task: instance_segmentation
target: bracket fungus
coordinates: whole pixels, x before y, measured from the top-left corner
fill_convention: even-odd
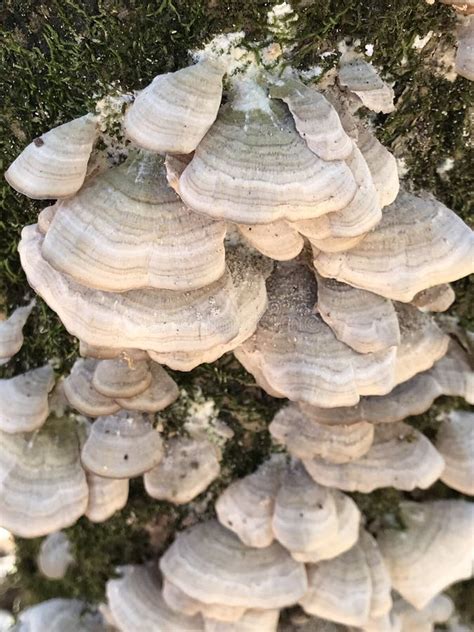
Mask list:
[[[357,130],[357,145],[369,169],[374,187],[378,195],[378,202],[382,208],[393,203],[396,199],[399,192],[399,181],[397,163],[396,159],[369,129],[358,125]]]
[[[331,558],[348,549],[358,540],[360,513],[352,500],[336,490],[330,490],[315,483],[298,463],[286,465],[283,457],[275,457],[264,463],[256,472],[232,483],[217,499],[216,510],[219,521],[226,527],[235,532],[245,545],[258,548],[267,547],[276,539],[288,550],[294,559],[305,562]]]
[[[85,512],[88,500],[88,490],[85,473],[80,462],[78,430],[69,419],[50,419],[47,424],[33,434],[19,434],[13,435],[1,433],[2,450],[0,454],[0,524],[20,537],[31,538],[51,533],[71,525]]]
[[[139,146],[152,151],[166,153],[188,154],[194,150],[216,119],[222,96],[222,79],[225,72],[225,66],[217,61],[206,59],[192,66],[170,73],[159,75],[137,97],[125,116],[125,128],[127,136]]]
[[[457,31],[458,44],[455,62],[455,69],[458,74],[474,82],[474,15],[472,14],[464,17],[460,16]],[[470,9],[474,13],[474,7]]]
[[[218,476],[220,472],[220,455],[217,447],[205,438],[190,438],[181,437],[172,439],[165,448],[165,455],[158,465],[144,474],[144,483],[146,491],[151,497],[162,500],[166,500],[175,504],[184,504],[189,502],[206,489]]]
[[[427,605],[421,609],[415,608],[404,600],[399,598],[394,601],[393,613],[399,619],[401,627],[399,632],[433,632],[435,623],[446,623],[454,611],[454,605],[451,599],[447,595],[439,594],[429,601]]]
[[[296,562],[277,542],[260,549],[246,547],[236,536],[214,521],[198,524],[178,534],[174,542],[162,557],[159,564],[164,577],[181,592],[194,600],[202,613],[206,615],[206,608],[214,606],[222,606],[237,610],[235,620],[240,619],[246,611],[251,609],[272,610],[281,608],[294,603],[303,596],[307,589],[307,579],[303,564]],[[215,609],[210,617],[219,620],[229,620]]]
[[[116,579],[109,580],[106,587],[107,599],[113,618],[118,623],[120,632],[134,632],[141,630],[148,632],[205,632],[204,624],[202,619],[199,615],[191,616],[176,612],[169,607],[163,598],[161,592],[162,585],[157,569],[149,565],[137,566],[119,567],[120,576]]]
[[[97,119],[91,115],[86,115],[54,128],[31,142],[9,167],[5,174],[6,179],[15,190],[34,199],[64,198],[77,192],[82,185],[84,181],[91,152],[97,136]]]
[[[114,400],[99,393],[92,385],[92,380],[98,361],[91,358],[78,358],[75,362],[70,373],[63,382],[64,392],[69,403],[82,414],[92,417],[96,417],[115,413],[120,410],[120,405]]]
[[[416,487],[425,489],[438,480],[444,468],[444,460],[428,439],[418,431],[405,423],[399,423],[375,426],[374,440],[369,450],[358,459],[345,463],[333,463],[317,456],[303,461],[308,472],[319,484],[347,491],[356,491],[367,493],[381,487],[392,487],[409,491]]]
[[[4,364],[21,349],[24,340],[22,330],[35,304],[34,300],[25,306],[16,308],[8,318],[4,319],[0,318],[0,365]]]
[[[140,475],[156,466],[163,457],[163,446],[160,434],[155,430],[150,422],[142,414],[123,411],[115,415],[100,417],[92,424],[88,435],[81,452],[81,459],[84,466],[89,471],[101,477],[116,479],[127,479]]]
[[[93,179],[74,196],[60,202],[45,236],[42,248],[42,257],[58,271],[69,275],[77,282],[90,288],[112,292],[120,292],[147,287],[172,290],[190,290],[206,286],[221,277],[225,270],[224,249],[225,224],[190,211],[168,185],[163,158],[150,154],[132,154],[126,162],[102,173]]]
[[[431,287],[416,294],[411,302],[421,311],[426,312],[445,312],[452,304],[456,298],[453,288],[448,284],[443,284]]]
[[[390,574],[393,587],[405,600],[418,609],[422,609],[442,590],[455,582],[471,577],[472,571],[472,532],[474,525],[474,504],[459,500],[440,500],[420,503],[405,501],[401,503],[402,518],[405,525],[405,530],[390,528],[382,529],[377,536],[377,541]]]
[[[31,432],[42,426],[49,415],[48,396],[54,385],[54,371],[50,365],[46,365],[40,368],[29,371],[13,378],[0,380],[0,430],[9,433]]]
[[[38,568],[42,575],[50,579],[62,579],[65,575],[70,565],[74,562],[74,558],[71,553],[71,544],[66,534],[62,531],[58,531],[50,534],[45,538],[41,544],[37,560]]]
[[[402,191],[394,203],[385,208],[381,222],[355,247],[343,253],[327,253],[314,249],[314,265],[320,274],[398,301],[409,302],[419,292],[430,287],[455,280],[470,274],[474,269],[472,254],[474,246],[474,235],[462,220],[443,204],[430,197],[418,197]]]
[[[467,495],[474,495],[474,414],[467,411],[452,410],[442,422],[437,434],[435,444],[437,449],[443,457],[445,462],[445,468],[441,475],[441,479],[446,485]]]
[[[239,225],[238,228],[244,239],[262,254],[273,259],[283,261],[295,258],[300,252],[304,245],[304,239],[294,227],[290,223],[283,220],[279,220],[268,224]]]
[[[149,413],[154,413],[164,409],[171,404],[178,398],[179,394],[178,386],[175,382],[157,362],[151,362],[150,371],[152,377],[150,385],[143,391],[132,397],[126,398],[121,397],[116,399],[117,403],[124,409]]]
[[[308,613],[333,621],[350,625],[362,626],[371,618],[381,617],[391,609],[392,603],[390,594],[391,584],[389,575],[375,540],[362,529],[359,540],[351,549],[332,559],[308,566],[308,592],[299,602]]]
[[[358,96],[362,105],[375,112],[391,113],[395,108],[393,103],[394,97],[393,89],[382,80],[373,66],[352,52],[347,52],[341,57],[338,78],[339,84]]]
[[[87,481],[89,490],[88,503],[86,508],[85,515],[91,522],[102,522],[108,519],[116,512],[124,508],[128,500],[129,488],[129,479],[119,479],[107,478],[88,472],[87,475]]]
[[[125,358],[116,358],[108,360],[100,360],[95,367],[92,379],[92,385],[100,394],[110,398],[127,398],[136,396],[146,390],[150,385],[152,380],[152,376],[149,363],[144,360],[135,360],[129,361]]]
[[[99,613],[90,611],[90,605],[75,599],[56,598],[41,602],[22,611],[19,615],[17,624],[14,628],[14,632],[43,632],[47,630],[51,632],[108,632]]]
[[[374,425],[363,421],[347,425],[328,425],[314,421],[301,410],[293,404],[280,409],[271,422],[269,430],[274,439],[285,446],[292,456],[302,459],[309,459],[318,456],[332,463],[345,463],[361,457],[369,450],[372,444],[374,435]]]
[[[330,328],[313,310],[317,296],[316,281],[311,271],[301,264],[293,262],[277,264],[267,283],[269,306],[259,323],[256,332],[234,351],[235,356],[257,379],[261,374],[273,390],[290,399],[326,407],[357,404],[361,395],[388,393],[394,385],[394,369],[395,349],[391,348],[377,353],[360,354],[338,340]]]

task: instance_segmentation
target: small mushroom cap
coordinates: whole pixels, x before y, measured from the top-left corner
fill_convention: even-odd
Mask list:
[[[368,452],[359,459],[346,463],[331,463],[319,457],[303,460],[304,464],[310,475],[320,484],[348,491],[356,491],[367,493],[381,487],[390,487],[410,491],[417,487],[425,489],[431,486],[440,476],[444,468],[444,460],[427,438],[415,429],[401,422],[399,423],[375,426],[374,441]]]
[[[277,632],[280,610],[257,610],[248,610],[243,614],[242,618],[235,622],[223,622],[204,618],[205,632]]]
[[[164,577],[162,594],[166,602],[173,610],[192,616],[200,613],[208,619],[225,622],[235,622],[240,620],[246,612],[246,608],[242,606],[231,606],[219,604],[208,604],[195,599],[184,592]]]
[[[320,274],[395,300],[409,302],[421,290],[466,276],[474,270],[472,251],[474,247],[474,235],[459,217],[438,201],[429,197],[421,198],[402,191],[394,203],[384,210],[382,221],[354,248],[346,252],[334,254],[314,251],[314,265]]]
[[[429,369],[447,353],[450,338],[437,325],[433,318],[409,304],[394,303],[400,329],[401,337],[396,353],[395,376],[395,382],[398,384],[406,381],[415,375]]]
[[[150,367],[150,371],[152,376],[152,380],[149,386],[139,394],[129,398],[117,398],[117,402],[122,408],[130,410],[153,413],[163,410],[177,399],[179,395],[179,390],[176,383],[159,364],[153,362]]]
[[[96,523],[105,521],[109,518],[116,512],[124,508],[128,500],[129,488],[129,479],[118,479],[106,478],[87,472],[87,479],[89,493],[88,504],[84,515],[91,521]]]
[[[319,456],[332,463],[344,463],[362,457],[370,448],[373,441],[374,427],[371,423],[361,422],[349,425],[326,425],[315,422],[295,405],[290,405],[283,408],[276,414],[269,427],[270,433],[278,442],[282,443],[293,456],[302,459],[310,459],[315,456]]]
[[[199,615],[190,617],[172,610],[166,603],[161,594],[161,583],[158,572],[151,566],[137,566],[120,567],[121,577],[109,580],[106,587],[108,603],[114,619],[119,623],[121,632],[134,632],[141,630],[148,632],[204,632],[205,628],[202,619]]]
[[[288,553],[277,543],[261,549],[248,548],[233,534],[214,521],[201,523],[179,534],[174,542],[160,560],[160,567],[166,578],[191,597],[207,604],[219,604],[240,607],[247,609],[271,609],[280,608],[292,604],[303,596],[307,589],[307,581],[304,566],[294,561]]]
[[[46,365],[40,368],[32,370],[13,378],[0,380],[0,430],[8,433],[29,432],[40,428],[46,420],[49,413],[48,396],[54,385],[54,371],[50,365]]]
[[[159,75],[154,79],[152,83],[139,94],[125,116],[125,128],[127,136],[137,145],[151,151],[187,154],[193,151],[216,119],[222,96],[222,80],[225,70],[224,66],[212,60],[205,60],[197,64],[184,68],[175,72]]]
[[[19,613],[17,626],[14,628],[15,632],[54,632],[107,632],[101,617],[98,613],[92,613],[88,611],[90,607],[85,603],[78,600],[57,598],[41,602]]]
[[[62,579],[65,575],[69,566],[75,561],[71,553],[71,547],[70,542],[67,536],[64,532],[60,531],[49,534],[41,544],[37,561],[39,572],[48,579]]]
[[[457,29],[458,46],[455,61],[455,69],[457,74],[474,82],[474,15],[468,15],[465,17],[461,17]],[[471,7],[471,12],[474,12],[474,7]]]
[[[318,288],[317,309],[322,318],[331,328],[339,340],[361,353],[377,352],[400,344],[400,329],[396,311],[391,301],[371,292],[358,289],[332,279],[317,276]]]
[[[9,318],[0,321],[0,365],[5,363],[21,349],[24,340],[22,330],[35,304],[34,300],[25,306],[16,308]]]
[[[329,407],[356,404],[362,394],[384,394],[393,387],[395,349],[369,354],[359,354],[337,339],[332,331],[314,311],[316,299],[316,282],[310,270],[297,262],[279,263],[267,282],[269,305],[254,334],[233,352],[257,380],[261,373],[272,389],[294,401],[304,401],[313,405]],[[253,364],[258,366],[258,371],[252,371]]]
[[[243,325],[238,307],[241,295],[245,293],[259,318],[266,306],[266,295],[263,271],[251,254],[242,257],[240,248],[233,264],[219,280],[203,288],[186,292],[176,292],[168,290],[137,290],[121,293],[106,293],[86,288],[54,270],[41,256],[42,237],[34,225],[23,229],[23,238],[20,245],[22,264],[27,274],[29,281],[57,313],[69,331],[89,344],[114,348],[139,348],[163,353],[204,351],[229,342],[238,336]]]
[[[442,284],[440,285],[431,287],[416,294],[411,302],[422,312],[444,312],[450,307],[455,300],[455,292],[449,284]]]
[[[79,441],[76,427],[67,419],[52,419],[44,426],[31,436],[22,434],[12,435],[1,433],[2,449],[0,467],[0,525],[20,537],[29,538],[45,535],[72,525],[84,512],[87,506],[88,492],[85,473],[81,465],[79,455]]]
[[[215,446],[206,439],[191,439],[180,437],[170,441],[166,449],[165,456],[157,466],[145,473],[144,478],[145,489],[151,497],[162,500],[166,500],[175,504],[184,504],[189,502],[206,489],[218,476],[220,472],[219,454]]]
[[[336,110],[322,94],[313,88],[307,86],[299,81],[289,80],[280,85],[271,86],[270,95],[274,98],[282,99],[288,106],[294,119],[296,128],[311,150],[318,156],[326,161],[347,159],[352,151],[352,141],[343,128]]]
[[[120,405],[112,399],[101,394],[93,387],[92,382],[93,375],[98,363],[97,360],[80,358],[75,361],[69,376],[65,378],[63,385],[65,394],[67,399],[72,406],[81,413],[91,417],[112,414],[120,410]]]
[[[117,358],[109,360],[102,360],[98,362],[95,368],[92,380],[92,386],[101,394],[113,398],[124,398],[133,397],[145,391],[150,385],[152,381],[152,376],[149,363],[144,360],[131,361],[121,358]]]
[[[442,500],[419,503],[405,501],[401,503],[402,518],[407,529],[401,530],[386,528],[378,533],[377,540],[392,580],[393,588],[407,601],[417,609],[422,609],[442,590],[453,583],[470,577],[472,572],[472,532],[474,524],[474,504],[461,500]]]
[[[95,178],[76,195],[59,203],[53,220],[46,234],[42,248],[44,259],[57,270],[66,274],[85,286],[111,292],[119,292],[146,287],[174,290],[188,290],[203,287],[217,280],[225,271],[224,237],[226,232],[225,224],[192,212],[186,207],[167,183],[163,157],[150,154],[133,153],[125,163],[110,169]]]
[[[254,473],[233,482],[224,490],[218,498],[215,505],[217,515],[221,524],[236,533],[243,543],[248,546],[260,548],[269,546],[275,538],[272,526],[272,518],[274,510],[274,502],[280,483],[281,476],[285,467],[285,458],[275,454],[271,459],[263,463]]]
[[[89,436],[83,446],[81,454],[82,463],[89,471],[102,477],[118,479],[129,478],[140,475],[156,466],[163,457],[163,448],[161,436],[141,414],[124,412],[106,417],[100,417],[92,424]]]
[[[340,66],[338,78],[341,86],[347,87],[350,91],[358,96],[364,106],[375,112],[391,113],[395,109],[393,104],[394,94],[393,89],[382,80],[373,66],[361,58],[356,56],[352,53],[347,53],[340,59]]]
[[[368,129],[359,125],[358,128],[357,145],[365,160],[371,174],[373,184],[378,194],[378,200],[381,207],[384,207],[393,203],[397,197],[399,190],[399,181],[397,163],[395,158],[378,140],[372,132]]]
[[[371,173],[364,157],[354,143],[352,151],[346,162],[352,173],[358,187],[354,197],[343,209],[312,219],[295,222],[291,225],[308,238],[315,247],[324,251],[333,252],[347,250],[355,246],[364,237],[367,232],[375,227],[382,217],[381,207],[378,194],[373,182]]]
[[[304,245],[304,239],[290,223],[283,220],[279,220],[268,224],[239,225],[238,228],[243,237],[255,248],[264,255],[273,259],[282,261],[294,259],[300,252]]]
[[[454,605],[450,597],[443,594],[439,594],[429,601],[427,605],[421,609],[417,609],[401,598],[395,599],[393,611],[396,616],[400,619],[401,627],[400,632],[432,632],[434,628],[434,623],[445,623],[450,618],[454,611]]]
[[[37,199],[62,198],[73,194],[80,189],[85,179],[88,162],[97,133],[96,118],[91,115],[86,115],[52,129],[30,143],[9,167],[5,174],[5,178],[14,189],[28,197]]]
[[[299,602],[308,613],[344,624],[362,626],[372,617],[381,616],[389,611],[392,604],[390,596],[390,578],[375,540],[369,534],[362,531],[360,539],[350,550],[332,559],[308,566],[309,591]]]
[[[441,475],[441,480],[450,487],[467,495],[474,495],[474,412],[452,410],[442,423],[437,434],[435,445],[445,461],[445,468]]]
[[[256,83],[249,91],[256,104],[247,104],[243,95],[222,108],[216,121],[196,150],[194,157],[184,171],[179,182],[180,196],[189,207],[199,212],[241,224],[264,224],[283,219],[293,220],[307,219],[344,208],[356,193],[356,182],[344,161],[324,161],[311,152],[296,130],[291,115],[282,103],[269,99]]]

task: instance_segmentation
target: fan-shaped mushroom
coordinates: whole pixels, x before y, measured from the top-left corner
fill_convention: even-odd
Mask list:
[[[399,190],[399,181],[397,163],[395,158],[370,130],[359,124],[357,126],[357,146],[362,154],[371,174],[373,184],[378,195],[378,202],[382,208],[393,203],[397,197]]]
[[[351,52],[347,52],[341,58],[338,79],[341,86],[348,88],[351,92],[358,96],[363,105],[376,112],[390,113],[395,109],[393,104],[394,94],[393,89],[382,80],[373,66],[362,58]]]
[[[132,397],[126,398],[121,397],[116,399],[117,403],[124,409],[152,413],[162,410],[171,404],[178,398],[179,394],[178,386],[174,381],[158,363],[152,362],[150,367],[150,371],[152,378],[150,385],[142,392]]]
[[[137,145],[151,151],[187,154],[195,149],[213,123],[217,115],[222,95],[222,79],[226,68],[217,61],[207,59],[199,63],[171,73],[159,75],[137,97],[125,116],[125,128],[127,136]]]
[[[239,231],[246,240],[261,253],[270,258],[283,261],[292,259],[298,255],[302,249],[304,244],[304,239],[290,223],[283,220],[279,220],[268,224],[242,225],[238,226]]]
[[[394,601],[393,613],[400,621],[401,627],[399,632],[433,632],[435,623],[445,623],[453,613],[454,609],[454,604],[448,595],[440,594],[434,597],[424,608],[420,609],[415,608],[404,600],[399,598]]]
[[[399,423],[376,426],[373,443],[367,453],[358,459],[347,463],[332,463],[319,457],[304,460],[303,462],[310,475],[320,484],[348,491],[357,491],[369,493],[378,488],[391,486],[396,488],[410,491],[417,487],[424,489],[432,485],[440,476],[444,468],[444,460],[427,438],[412,427],[400,422]]]
[[[90,358],[85,359],[79,358],[75,362],[72,368],[70,375],[66,377],[63,383],[64,391],[67,399],[72,406],[81,413],[91,417],[112,414],[120,410],[120,405],[114,400],[101,394],[93,387],[92,382],[93,377],[98,361]]]
[[[116,358],[109,360],[100,360],[97,364],[95,368],[92,380],[92,386],[102,395],[112,398],[128,398],[133,397],[141,393],[150,386],[152,380],[152,376],[149,363],[145,360],[129,361],[123,358]]]
[[[118,479],[129,478],[140,475],[156,466],[163,457],[163,449],[161,436],[141,414],[126,412],[99,418],[92,424],[90,432],[82,448],[81,457],[82,462],[89,471],[102,477]]]
[[[444,312],[451,306],[455,299],[455,292],[449,284],[442,284],[440,285],[431,287],[416,294],[411,302],[421,311],[426,312]]]
[[[474,14],[460,17],[457,29],[457,35],[458,41],[457,52],[455,62],[455,69],[458,74],[472,81],[474,80]],[[474,7],[470,10],[474,11]]]
[[[84,515],[92,522],[102,522],[108,519],[116,512],[122,509],[127,504],[129,489],[129,479],[121,479],[105,478],[92,473],[88,471],[87,478],[89,493],[88,504]]]
[[[52,129],[31,142],[9,167],[5,174],[6,179],[13,188],[23,194],[36,199],[61,198],[75,193],[83,184],[91,151],[96,138],[97,131],[96,118],[91,115],[86,115]]]
[[[459,500],[441,500],[419,503],[406,501],[400,504],[405,530],[386,528],[379,532],[377,539],[381,551],[390,573],[393,586],[408,602],[418,609],[424,608],[438,593],[451,584],[471,576],[472,570],[472,532],[474,525],[474,504]]]
[[[459,217],[434,198],[414,196],[402,191],[394,203],[385,209],[380,223],[357,246],[346,252],[332,254],[314,250],[314,265],[320,274],[395,300],[409,302],[421,290],[466,276],[474,270],[472,251],[474,247],[474,235]]]
[[[46,261],[57,270],[70,276],[80,284],[101,290],[117,292],[147,287],[175,290],[191,290],[205,286],[217,280],[225,271],[224,237],[226,230],[224,223],[211,220],[186,208],[173,190],[168,185],[162,156],[131,154],[125,163],[110,169],[95,178],[76,195],[60,202],[42,245],[42,254]]]
[[[45,538],[41,544],[37,560],[38,568],[42,575],[50,579],[62,579],[65,575],[70,565],[74,562],[74,558],[71,553],[71,545],[66,533],[59,531],[50,534]]]
[[[0,430],[8,433],[29,432],[41,427],[49,415],[48,396],[54,385],[54,371],[50,365],[46,365],[40,368],[32,370],[10,379],[0,380]]]
[[[445,462],[445,468],[441,475],[441,480],[450,487],[468,495],[474,495],[474,412],[452,410],[442,423],[437,435],[435,443],[437,449],[443,457]]]
[[[58,598],[41,602],[22,611],[19,615],[15,632],[43,632],[47,630],[51,632],[107,632],[101,616],[96,612],[91,612],[89,605],[79,600]]]
[[[0,319],[0,365],[4,364],[21,349],[24,340],[22,330],[35,304],[34,300],[25,306],[16,308],[10,316],[4,320]]]

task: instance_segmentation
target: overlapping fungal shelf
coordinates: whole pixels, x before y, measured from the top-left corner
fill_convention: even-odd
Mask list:
[[[0,525],[25,538],[47,535],[39,563],[44,576],[61,578],[73,562],[63,530],[85,515],[92,522],[104,521],[126,505],[130,479],[142,475],[149,497],[183,506],[195,499],[226,471],[220,447],[211,435],[190,429],[168,438],[154,416],[179,398],[179,388],[168,370],[187,371],[231,352],[269,396],[287,399],[269,426],[275,453],[248,476],[228,483],[215,500],[215,515],[182,530],[160,560],[123,568],[107,584],[110,625],[123,632],[276,632],[290,629],[280,611],[298,605],[307,615],[298,630],[349,629],[385,632],[428,630],[451,615],[452,603],[441,591],[472,574],[473,505],[465,499],[402,503],[404,530],[369,524],[350,494],[391,487],[404,491],[426,488],[439,480],[468,496],[474,494],[473,414],[455,411],[445,417],[435,440],[404,420],[427,410],[439,395],[454,395],[474,404],[474,376],[467,351],[434,318],[455,299],[449,283],[474,272],[474,235],[455,213],[427,193],[413,193],[399,187],[396,161],[356,112],[363,106],[377,112],[392,112],[394,92],[368,63],[353,53],[342,56],[337,85],[326,93],[302,82],[296,71],[258,64],[255,57],[236,71],[231,59],[208,50],[194,65],[155,78],[128,107],[123,122],[125,162],[88,169],[101,129],[92,113],[53,129],[31,143],[7,170],[6,178],[16,190],[32,198],[57,200],[23,231],[18,251],[29,283],[81,343],[81,353],[70,373],[57,382],[50,364],[0,382]],[[79,628],[83,603],[58,598],[21,613],[20,630],[84,630],[106,630],[104,619],[92,618]],[[0,363],[18,351],[31,303],[0,323]],[[468,67],[460,47],[458,64]]]

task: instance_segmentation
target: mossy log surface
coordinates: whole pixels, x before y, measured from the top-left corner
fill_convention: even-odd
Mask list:
[[[266,13],[276,3],[259,0],[47,0],[5,0],[1,11],[0,89],[3,99],[0,122],[0,164],[2,172],[28,142],[50,128],[87,112],[103,95],[143,88],[156,74],[177,69],[189,63],[188,49],[199,47],[217,33],[245,30],[251,40],[266,38]],[[368,3],[362,0],[296,0],[291,4],[300,17],[294,26],[293,64],[302,70],[318,64],[325,68],[335,64],[339,55],[320,56],[320,52],[336,52],[338,43],[346,37],[374,46],[372,60],[386,79],[393,81],[398,104],[394,113],[375,118],[378,137],[405,161],[409,186],[431,191],[469,223],[472,206],[472,177],[473,151],[466,141],[469,133],[468,107],[473,103],[474,84],[460,77],[450,82],[436,67],[440,49],[453,46],[455,17],[451,7],[417,0],[380,0]],[[164,548],[175,529],[186,523],[187,509],[148,499],[139,480],[133,482],[128,506],[104,524],[95,525],[83,519],[67,531],[77,561],[62,581],[47,581],[38,574],[35,559],[41,540],[17,540],[17,570],[4,589],[3,602],[17,608],[55,596],[75,596],[96,603],[103,599],[105,580],[113,575],[116,565],[141,561],[152,555],[147,525],[154,522]],[[214,494],[231,479],[248,473],[267,456],[272,447],[266,428],[280,402],[265,395],[230,355],[211,365],[204,365],[189,374],[173,374],[179,385],[192,395],[199,387],[204,397],[214,399],[221,418],[236,432],[224,454],[224,476],[210,489]],[[34,222],[42,204],[16,194],[4,181],[0,183],[0,307],[9,311],[32,296],[19,262],[17,247],[22,226]],[[0,373],[5,378],[53,359],[59,374],[68,370],[77,354],[77,344],[40,298],[25,328],[25,346]],[[403,494],[395,490],[382,490],[368,496],[354,495],[370,524],[396,514],[400,498],[460,497],[440,483],[428,491]],[[454,285],[458,298],[451,312],[467,328],[474,326],[474,292],[467,278]],[[430,437],[436,433],[438,414],[442,408],[465,405],[444,397],[427,414],[412,421]],[[168,432],[179,429],[184,420],[180,401],[160,415]],[[453,589],[457,604],[466,619],[474,615],[466,582]],[[432,36],[423,48],[412,47],[416,40],[432,30]],[[440,168],[448,157],[455,162],[448,172]]]

